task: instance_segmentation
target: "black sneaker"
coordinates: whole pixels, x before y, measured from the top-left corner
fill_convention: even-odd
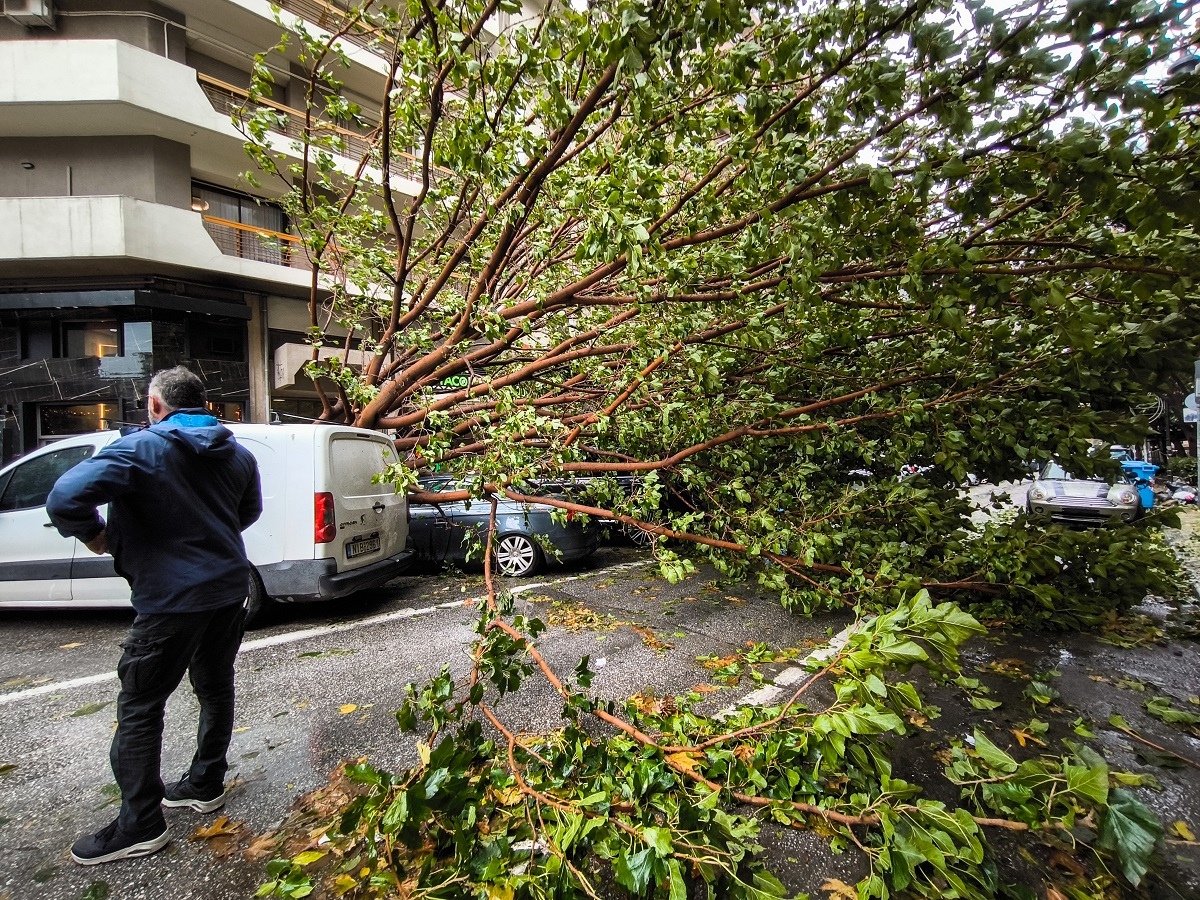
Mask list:
[[[93,835],[84,836],[76,841],[72,847],[71,856],[74,862],[85,866],[110,862],[122,859],[146,856],[158,852],[169,842],[169,831],[165,824],[146,833],[135,835],[128,835],[119,829],[118,822],[114,821]]]
[[[196,788],[186,777],[165,787],[162,805],[169,808],[187,807],[201,813],[213,812],[224,805],[227,794],[222,784],[209,789]]]

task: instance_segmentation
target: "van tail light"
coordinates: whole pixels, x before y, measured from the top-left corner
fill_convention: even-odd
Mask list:
[[[332,492],[314,493],[314,542],[318,544],[329,543],[334,539],[336,532],[334,501]]]

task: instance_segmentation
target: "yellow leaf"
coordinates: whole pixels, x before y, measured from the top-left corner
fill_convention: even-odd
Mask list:
[[[685,770],[689,773],[694,773],[702,760],[698,754],[687,752],[679,752],[666,755],[666,761],[671,765],[677,769]]]
[[[506,886],[492,885],[488,885],[488,900],[513,900],[514,895],[513,888]]]
[[[418,741],[416,745],[417,751],[423,765],[428,765],[429,763],[431,750],[427,743]]]
[[[353,712],[357,710],[358,708],[357,704],[345,704],[339,708],[339,713],[345,715]]]
[[[368,877],[371,873],[371,867],[364,866],[359,873],[359,877],[364,878]]]
[[[250,730],[250,726],[244,726],[233,729],[233,733],[240,733],[245,732]]]
[[[210,825],[200,827],[188,838],[193,841],[210,840],[217,837],[234,833],[243,826],[244,822],[231,822],[227,816],[221,816]]]
[[[340,874],[334,882],[335,891],[337,896],[341,896],[358,886],[358,881],[352,877],[346,874]]]
[[[716,692],[722,689],[718,686],[702,683],[692,686],[691,691],[699,693],[709,693]]]
[[[1177,835],[1184,840],[1189,841],[1196,841],[1196,836],[1191,830],[1185,822],[1176,820],[1173,824],[1172,828]]]
[[[503,789],[493,789],[493,793],[498,804],[502,806],[511,806],[515,805],[521,801],[523,796],[521,789],[516,785]]]
[[[1017,740],[1021,747],[1026,747],[1026,740],[1043,747],[1047,747],[1046,743],[1030,733],[1022,729],[1011,729],[1011,732]]]
[[[60,649],[73,649],[82,646],[82,642],[74,642],[60,645]]]
[[[828,878],[821,886],[821,890],[828,892],[830,896],[826,900],[857,900],[859,895],[857,889],[836,878]]]
[[[310,850],[299,854],[292,859],[293,864],[301,867],[309,865],[321,859],[327,855],[326,851]]]

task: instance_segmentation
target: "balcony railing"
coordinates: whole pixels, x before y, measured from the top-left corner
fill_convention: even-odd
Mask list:
[[[324,0],[277,0],[278,6],[331,33],[336,33],[345,27],[350,18],[346,10]],[[344,33],[342,39],[356,46],[384,56],[387,51],[381,51],[375,31],[360,24]]]
[[[197,72],[198,81],[216,111],[240,120],[244,118],[250,109],[249,91]],[[348,129],[314,117],[311,123],[313,130],[333,132],[340,138],[345,149],[344,156],[356,162],[369,152],[371,144],[366,137]],[[304,112],[261,98],[254,102],[282,114],[282,123],[274,130],[299,141],[304,141]],[[390,168],[392,176],[421,181],[421,160],[408,153],[393,153]],[[448,170],[438,167],[431,167],[431,179],[451,174]]]
[[[310,269],[310,262],[303,250],[301,240],[293,235],[270,231],[212,216],[203,215],[204,228],[222,252],[227,255],[301,269]]]
[[[223,254],[304,270],[311,270],[311,262],[304,250],[301,239],[295,235],[272,231],[208,215],[202,215],[204,227]],[[322,258],[322,272],[337,279],[343,277],[340,256],[336,253],[325,253]]]

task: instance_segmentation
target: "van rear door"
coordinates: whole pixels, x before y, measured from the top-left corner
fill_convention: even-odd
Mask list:
[[[374,483],[384,469],[398,460],[392,442],[377,434],[345,431],[331,434],[327,489],[332,495],[336,534],[328,546],[340,572],[375,563],[405,551],[408,533],[406,495],[396,492],[392,483]]]

